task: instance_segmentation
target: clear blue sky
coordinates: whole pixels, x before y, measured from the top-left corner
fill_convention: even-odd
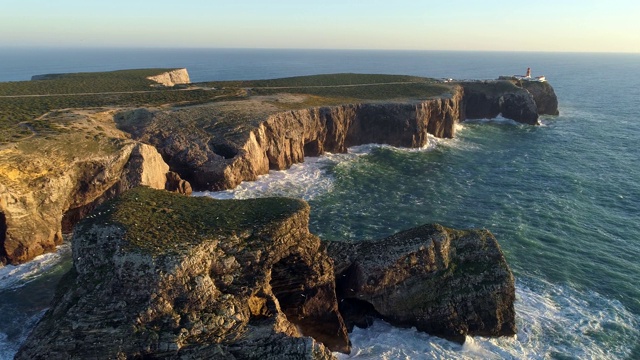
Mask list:
[[[382,49],[467,50],[624,52],[640,53],[640,1],[550,0],[529,1],[509,0],[462,1],[458,0],[377,0],[367,1],[345,0],[270,0],[212,0],[153,1],[131,0],[0,0],[0,46],[101,47],[182,47],[228,48]]]

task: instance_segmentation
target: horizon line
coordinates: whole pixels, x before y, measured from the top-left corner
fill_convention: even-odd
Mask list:
[[[191,47],[181,46],[172,47],[168,46],[88,46],[77,45],[61,46],[38,45],[0,45],[0,49],[39,50],[233,50],[288,51],[342,51],[385,52],[463,52],[506,53],[538,53],[561,54],[619,54],[640,55],[640,52],[626,51],[564,51],[542,50],[497,50],[475,49],[402,49],[362,48],[297,48],[263,47],[201,47],[195,46]]]

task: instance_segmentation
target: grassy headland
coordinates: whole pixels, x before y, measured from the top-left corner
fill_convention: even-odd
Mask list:
[[[43,80],[38,80],[0,83],[0,146],[36,136],[50,136],[65,132],[68,128],[59,124],[54,117],[44,117],[48,112],[68,109],[108,107],[116,108],[172,105],[182,106],[232,100],[241,100],[260,95],[267,96],[287,93],[305,96],[295,101],[278,101],[274,99],[264,99],[266,105],[274,106],[274,110],[287,110],[368,101],[423,99],[443,94],[450,90],[449,86],[433,79],[412,76],[359,74],[336,74],[305,76],[265,80],[208,82],[172,87],[159,86],[147,78],[173,69],[139,69],[107,72],[46,75]],[[224,122],[245,122],[247,117],[225,111],[227,117]],[[256,119],[250,116],[253,123]]]
[[[246,200],[217,200],[206,197],[190,197],[144,187],[139,187],[126,192],[121,196],[106,203],[99,208],[88,218],[84,220],[84,224],[112,222],[124,227],[126,231],[125,238],[131,249],[136,249],[156,255],[171,253],[185,249],[185,243],[196,245],[206,238],[232,236],[244,232],[259,231],[270,224],[284,219],[297,212],[304,210],[308,206],[302,200],[285,198],[266,198]]]

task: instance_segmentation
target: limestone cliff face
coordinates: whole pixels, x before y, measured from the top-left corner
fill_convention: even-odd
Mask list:
[[[155,358],[216,359],[333,359],[327,347],[335,351],[349,352],[347,333],[339,311],[335,292],[332,262],[322,248],[319,239],[308,232],[308,204],[292,199],[260,199],[241,201],[219,201],[207,198],[187,197],[147,188],[137,188],[128,192],[116,201],[108,203],[78,225],[73,241],[73,269],[60,284],[54,303],[23,345],[15,359]]]
[[[427,225],[402,232],[382,240],[353,243],[327,242],[328,251],[335,263],[338,296],[341,302],[341,309],[349,327],[367,325],[367,317],[380,317],[393,324],[405,327],[415,327],[419,330],[462,342],[466,335],[499,336],[516,334],[514,302],[515,298],[514,279],[495,238],[486,230],[459,231],[436,225]]]
[[[523,88],[531,94],[536,104],[538,113],[542,115],[559,115],[558,104],[558,99],[552,86],[548,82],[526,81],[521,82]]]
[[[539,125],[538,117],[538,110],[533,97],[527,90],[517,86],[512,82],[508,81],[493,81],[489,82],[473,82],[463,83],[464,91],[464,115],[465,119],[491,119],[501,115],[506,118],[514,120],[522,123],[534,125]]]
[[[357,104],[277,112],[269,116],[253,128],[246,131],[240,140],[231,140],[219,135],[176,128],[170,132],[158,125],[163,118],[172,114],[143,111],[133,112],[127,115],[126,126],[122,127],[136,138],[155,145],[173,170],[189,181],[196,190],[220,190],[233,188],[243,181],[251,181],[272,169],[277,170],[287,169],[293,164],[302,162],[305,156],[317,156],[326,152],[344,152],[351,146],[372,143],[381,143],[405,147],[420,147],[427,144],[429,134],[439,137],[454,137],[455,125],[461,116],[462,88],[457,87],[452,95],[420,102]]]
[[[144,187],[138,187],[105,204],[77,225],[73,241],[73,268],[60,283],[53,304],[22,346],[15,359],[80,359],[91,358],[218,359],[333,359],[330,350],[350,353],[350,347],[344,315],[350,326],[366,324],[366,317],[374,315],[400,326],[412,326],[436,335],[461,341],[466,334],[492,336],[515,335],[513,277],[494,237],[487,230],[459,231],[436,225],[426,225],[405,231],[382,240],[353,243],[324,242],[308,232],[309,206],[302,200],[275,198],[244,200],[218,200],[177,195]]]
[[[156,82],[162,85],[170,87],[175,85],[182,84],[189,84],[190,80],[189,75],[186,68],[181,68],[183,69],[178,69],[167,72],[154,76],[148,77],[148,79]]]
[[[49,171],[41,170],[52,165],[37,155],[27,159],[29,167],[22,168],[20,164],[15,164],[15,169],[9,169],[6,174],[15,174],[14,177],[3,177],[4,184],[0,183],[0,261],[15,264],[27,261],[45,252],[53,251],[56,245],[61,244],[63,226],[73,224],[100,203],[134,186],[144,185],[164,190],[167,180],[168,166],[153,146],[132,142],[128,142],[112,152],[60,164],[64,167]],[[36,173],[45,171],[41,176]]]

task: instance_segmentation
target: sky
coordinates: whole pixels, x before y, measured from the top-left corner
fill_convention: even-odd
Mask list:
[[[606,1],[586,0],[540,0],[536,1],[504,0],[463,1],[459,0],[373,0],[369,1],[343,0],[224,0],[172,0],[0,0],[0,47],[83,47],[244,48],[440,50],[603,52],[627,52],[640,53],[640,1],[610,0]]]

